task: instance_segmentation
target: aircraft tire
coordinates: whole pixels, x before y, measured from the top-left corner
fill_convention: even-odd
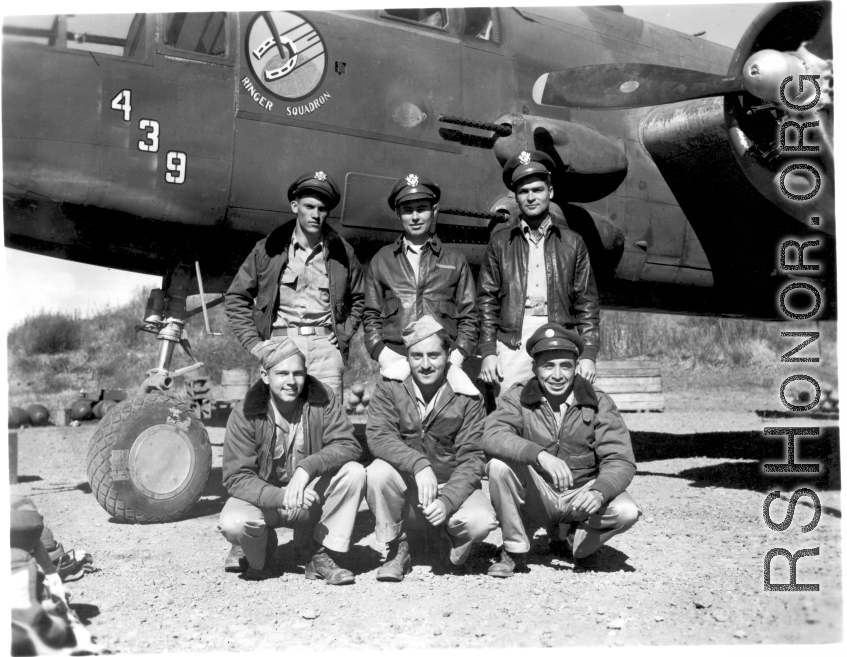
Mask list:
[[[187,405],[159,391],[136,396],[110,409],[101,420],[90,440],[87,458],[87,473],[91,489],[100,505],[119,522],[146,524],[176,521],[186,515],[198,500],[206,484],[211,468],[211,447],[207,431]]]

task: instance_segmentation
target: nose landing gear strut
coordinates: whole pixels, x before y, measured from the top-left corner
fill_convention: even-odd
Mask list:
[[[202,494],[211,469],[211,447],[206,429],[186,405],[167,394],[177,377],[204,365],[194,359],[184,332],[185,320],[202,310],[187,312],[185,304],[191,273],[187,267],[181,266],[163,279],[163,290],[153,290],[148,301],[143,324],[136,329],[156,334],[160,343],[156,367],[150,370],[142,386],[144,392],[112,408],[103,418],[91,438],[87,458],[88,479],[92,490],[101,506],[118,521],[133,523],[158,523],[178,520],[187,514]],[[174,371],[170,369],[176,344],[180,344],[194,364]],[[203,311],[221,302],[223,297],[205,305],[198,263],[197,274]]]

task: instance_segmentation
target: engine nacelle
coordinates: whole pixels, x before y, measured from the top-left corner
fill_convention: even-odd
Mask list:
[[[743,75],[747,92],[738,96],[727,96],[724,105],[724,116],[733,153],[746,176],[761,194],[776,206],[808,227],[812,216],[820,217],[818,229],[831,235],[835,233],[833,120],[831,59],[832,55],[831,3],[819,2],[770,5],[754,20],[740,41],[728,70],[728,75]],[[800,90],[801,75],[819,75],[818,80],[805,79]],[[791,149],[799,146],[818,146],[816,151]],[[794,80],[783,87],[783,80],[791,75]]]
[[[509,124],[512,128],[511,136],[498,138],[493,150],[501,166],[512,156],[524,150],[540,150],[551,156],[557,165],[553,175],[553,183],[559,200],[574,202],[591,202],[604,197],[614,191],[623,181],[627,175],[628,162],[623,147],[611,139],[590,128],[566,121],[529,115],[519,115],[507,114],[494,121],[499,124]]]

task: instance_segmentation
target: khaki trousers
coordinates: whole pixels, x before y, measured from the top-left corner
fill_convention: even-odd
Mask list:
[[[346,552],[349,548],[357,511],[364,494],[366,472],[363,466],[356,462],[347,462],[334,475],[317,477],[307,486],[319,494],[319,500],[307,509],[287,510],[283,509],[263,508],[230,496],[221,512],[217,528],[231,544],[241,546],[252,568],[261,569],[265,566],[265,550],[269,532],[278,527],[296,528],[294,542],[298,542],[298,531],[311,531],[314,540],[331,550]]]
[[[526,342],[539,327],[548,322],[548,315],[541,316],[525,315],[523,321],[520,345],[517,349],[513,350],[498,340],[497,345],[497,354],[502,368],[504,379],[499,384],[500,388],[497,397],[497,399],[515,383],[525,381],[534,376],[532,369],[532,359],[526,350]]]
[[[343,403],[342,393],[343,387],[342,383],[344,367],[343,360],[339,348],[331,343],[328,335],[294,335],[290,337],[305,357],[305,363],[308,374],[314,377],[329,387],[334,393],[339,404]]]
[[[544,528],[557,523],[578,523],[574,537],[573,554],[575,558],[582,558],[592,553],[614,536],[630,529],[641,516],[641,512],[632,497],[625,491],[610,501],[605,503],[593,514],[577,513],[572,511],[571,502],[580,491],[590,488],[594,479],[577,489],[573,489],[560,493],[553,489],[531,466],[493,459],[487,465],[491,499],[502,529],[504,546],[508,552],[525,553],[529,551],[530,541],[526,530],[524,518]]]
[[[377,543],[389,543],[402,533],[403,522],[407,520],[428,526],[421,510],[416,508],[418,501],[418,492],[414,476],[399,472],[384,460],[376,459],[367,469],[367,496],[368,504],[375,517],[375,532]],[[474,491],[462,505],[447,519],[446,530],[450,536],[453,547],[450,557],[453,564],[460,565],[466,561],[474,543],[482,542],[497,525],[494,510],[482,490]]]

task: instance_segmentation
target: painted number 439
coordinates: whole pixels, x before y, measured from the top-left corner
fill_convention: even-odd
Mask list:
[[[187,154],[179,151],[169,151],[166,155],[166,168],[165,179],[168,184],[181,184],[185,183],[187,164]],[[151,119],[141,119],[138,126],[144,133],[144,139],[137,141],[137,147],[140,151],[158,153],[160,127],[158,121]],[[123,89],[111,101],[111,109],[121,112],[124,122],[130,122],[132,113],[131,100],[132,92],[128,89]]]

